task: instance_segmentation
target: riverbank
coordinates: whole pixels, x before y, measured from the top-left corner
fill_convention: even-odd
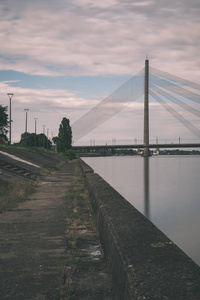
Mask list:
[[[60,300],[100,300],[165,299],[196,300],[200,298],[200,268],[168,238],[130,204],[106,182],[80,159],[82,172],[76,160],[64,164],[60,168],[38,178],[36,191],[21,202],[16,208],[0,214],[1,249],[0,254],[1,269],[0,274],[0,293],[2,299],[17,300],[35,299]]]

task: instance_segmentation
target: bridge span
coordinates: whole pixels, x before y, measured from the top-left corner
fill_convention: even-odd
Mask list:
[[[92,145],[84,146],[73,146],[72,148],[75,150],[100,150],[119,149],[144,149],[146,145],[142,144],[133,144],[131,145],[96,145],[90,146]],[[148,147],[149,149],[166,148],[200,148],[200,143],[173,143],[169,144],[165,143],[166,144],[149,144]]]
[[[200,112],[198,108],[200,94],[200,85],[149,66],[148,57],[145,61],[145,67],[139,72],[119,88],[94,107],[72,125],[73,139],[74,143],[118,113],[134,101],[139,101],[140,98],[144,96],[144,114],[143,139],[142,144],[127,145],[81,146],[74,146],[74,150],[87,149],[123,149],[134,149],[143,148],[143,156],[147,157],[151,155],[149,149],[155,148],[196,148],[200,147],[200,143],[182,144],[179,143],[175,144],[151,144],[149,137],[149,108],[149,100],[155,100],[179,122],[183,126],[189,130],[200,142],[200,130],[187,119],[190,115],[186,119],[185,113],[193,114],[195,118],[192,115],[192,121],[199,125],[196,121],[196,117],[200,118]],[[163,132],[162,140],[165,141]]]

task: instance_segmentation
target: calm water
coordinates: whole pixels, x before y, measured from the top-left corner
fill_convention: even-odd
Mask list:
[[[95,172],[102,176],[108,182],[124,197],[135,207],[148,218],[190,257],[200,266],[200,171],[200,156],[154,156],[146,159],[138,156],[114,156],[112,157],[89,157],[82,159],[93,168]]]

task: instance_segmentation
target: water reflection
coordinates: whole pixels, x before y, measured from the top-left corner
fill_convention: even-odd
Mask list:
[[[144,214],[149,220],[150,218],[150,199],[149,182],[149,157],[143,157],[144,161]]]

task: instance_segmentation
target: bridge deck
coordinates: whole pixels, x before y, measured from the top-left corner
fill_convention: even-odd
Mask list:
[[[86,146],[73,146],[73,149],[76,150],[86,150],[93,149],[98,150],[107,149],[133,149],[144,148],[144,144],[133,144],[131,145],[104,145]],[[149,144],[149,148],[151,149],[158,148],[197,148],[199,147],[200,149],[200,143],[186,143],[178,144],[180,143],[177,143],[173,144]]]

